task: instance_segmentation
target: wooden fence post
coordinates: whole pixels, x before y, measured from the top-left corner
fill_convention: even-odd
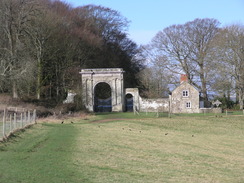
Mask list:
[[[33,118],[35,125],[36,123],[36,109],[34,109],[33,114]]]
[[[5,125],[6,121],[6,108],[4,109],[3,122],[3,137],[5,137],[6,132],[5,131],[5,127],[6,123]]]
[[[10,114],[10,134],[13,130],[12,119],[12,114]]]
[[[171,118],[171,102],[169,101],[168,107],[169,105],[168,113],[168,117]],[[170,99],[171,99],[171,98],[170,97]]]
[[[17,129],[17,116],[15,111],[14,116],[14,127],[13,131]]]
[[[28,110],[28,124],[30,124],[30,110]]]
[[[27,112],[25,110],[24,115],[24,124],[25,122],[24,127],[27,123],[27,113],[26,115]]]
[[[23,113],[21,113],[21,128],[23,128]]]

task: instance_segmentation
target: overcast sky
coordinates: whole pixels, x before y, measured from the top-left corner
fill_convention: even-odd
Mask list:
[[[70,4],[74,7],[81,6],[89,4],[102,5],[100,6],[108,7],[121,13],[121,15],[127,18],[130,22],[129,30],[128,31],[130,38],[138,44],[145,44],[149,43],[151,39],[155,36],[157,32],[162,30],[167,27],[174,24],[183,24],[196,18],[214,18],[220,21],[222,26],[223,26],[235,23],[239,23],[244,25],[244,0],[61,0]]]

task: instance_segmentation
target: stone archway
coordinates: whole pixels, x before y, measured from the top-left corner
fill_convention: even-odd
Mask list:
[[[133,112],[134,110],[134,102],[133,95],[129,93],[125,95],[125,111],[128,112]]]
[[[94,112],[111,112],[112,110],[112,100],[111,89],[110,85],[104,82],[100,82],[102,83],[98,83],[94,88]]]
[[[133,100],[133,110],[140,111],[140,101],[141,99],[139,95],[139,91],[138,88],[126,88],[125,91],[125,100],[127,100],[126,96],[130,95],[134,98],[132,98]]]
[[[95,100],[95,88],[97,84],[102,83],[106,83],[110,86],[111,90],[111,101],[112,111],[123,111],[124,107],[124,88],[123,73],[124,73],[123,69],[119,68],[110,68],[108,69],[82,69],[80,73],[82,78],[82,93],[83,103],[87,110],[91,112],[94,112]]]

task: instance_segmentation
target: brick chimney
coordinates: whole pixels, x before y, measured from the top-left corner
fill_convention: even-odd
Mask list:
[[[187,82],[188,82],[188,78],[186,74],[181,74],[180,81],[180,83]]]

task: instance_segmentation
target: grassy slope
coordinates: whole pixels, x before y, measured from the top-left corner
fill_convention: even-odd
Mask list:
[[[205,118],[207,119],[182,117],[171,119],[161,119],[131,120],[114,122],[91,124],[83,125],[80,130],[83,132],[77,140],[77,146],[80,150],[76,153],[74,162],[77,162],[77,167],[83,175],[92,182],[240,182],[244,181],[243,167],[244,163],[243,118]]]
[[[8,143],[0,146],[0,182],[8,183],[9,182],[107,182],[189,182],[244,182],[244,134],[243,117],[226,117],[222,118],[206,117],[176,117],[172,118],[153,118],[133,119],[109,121],[101,123],[98,121],[91,123],[87,120],[76,121],[75,124],[40,124],[30,129],[14,138]],[[108,116],[104,115],[99,115],[89,120],[112,118],[130,118],[125,114],[112,114]]]
[[[21,182],[27,183],[46,182],[68,182],[72,181],[72,176],[74,172],[71,167],[72,167],[70,159],[73,152],[74,143],[74,139],[77,134],[76,129],[71,125],[66,125],[64,126],[60,125],[46,124],[41,125],[37,125],[29,129],[13,138],[7,143],[3,145],[0,145],[0,182],[7,183],[14,182],[12,183]]]

